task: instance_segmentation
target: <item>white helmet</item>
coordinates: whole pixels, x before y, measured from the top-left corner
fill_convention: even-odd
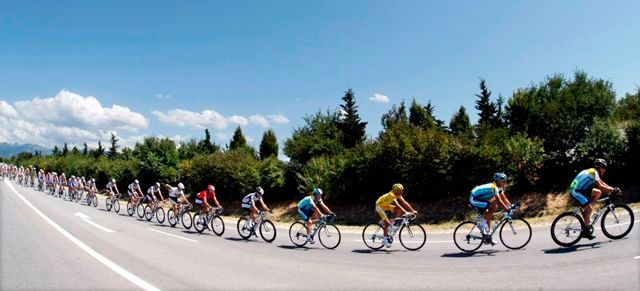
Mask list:
[[[116,182],[115,178],[112,178],[111,182],[113,183],[117,183]]]
[[[183,184],[184,183],[179,183],[177,187],[179,188],[177,189],[184,190],[185,188]]]
[[[259,186],[257,187],[256,188],[255,192],[261,194],[259,195],[264,195],[264,190]]]
[[[158,182],[155,183],[156,188],[160,188],[160,183]]]
[[[137,178],[134,182],[135,184],[139,184],[139,180],[138,182]]]

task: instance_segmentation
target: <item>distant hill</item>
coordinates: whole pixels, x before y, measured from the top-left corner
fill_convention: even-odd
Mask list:
[[[36,145],[32,144],[19,144],[4,142],[0,142],[0,157],[10,157],[26,151],[27,152],[35,153],[35,151],[42,151],[43,154],[51,154],[51,149]]]

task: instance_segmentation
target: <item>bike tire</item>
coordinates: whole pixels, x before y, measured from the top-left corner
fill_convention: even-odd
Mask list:
[[[169,223],[172,227],[175,227],[177,223],[177,217],[174,210],[173,209],[169,209],[167,213],[167,219]]]
[[[402,246],[409,250],[413,251],[421,249],[426,243],[426,232],[422,226],[418,224],[409,224],[407,225],[403,225],[399,232],[398,237],[400,242]],[[416,243],[416,247],[411,245],[412,241]],[[407,238],[414,239],[410,241],[406,241]]]
[[[155,213],[156,219],[158,223],[163,224],[165,220],[165,212],[163,208],[161,207],[159,207],[156,211]]]
[[[275,240],[277,233],[277,231],[274,224],[269,220],[263,220],[259,227],[259,231],[260,235],[263,239],[265,241],[269,243],[273,242]]]
[[[204,231],[206,222],[206,218],[202,218],[204,217],[199,213],[198,213],[193,216],[193,226],[196,230],[198,233],[202,233]]]
[[[335,249],[340,244],[341,240],[341,234],[337,226],[331,224],[327,224],[320,227],[318,231],[318,236],[317,234],[318,239],[323,246],[328,249]]]
[[[295,222],[290,226],[289,231],[289,236],[292,243],[296,246],[301,247],[307,244],[307,236],[306,229],[305,225],[301,222]]]
[[[144,216],[145,206],[142,204],[138,204],[137,209],[137,213],[139,218],[143,218]]]
[[[515,250],[520,249],[524,247],[529,243],[532,236],[532,230],[530,224],[526,220],[519,218],[512,218],[510,223],[509,220],[501,225],[499,234],[501,242],[504,246],[510,249]],[[517,235],[518,240],[511,240],[512,238],[516,238]]]
[[[221,216],[215,215],[211,220],[210,226],[212,231],[218,236],[224,235],[223,234],[225,230],[225,225],[223,220]]]
[[[111,210],[113,207],[111,199],[107,198],[105,202],[105,208],[108,210],[106,211],[111,211]]]
[[[634,217],[633,212],[630,207],[624,204],[614,204],[613,209],[614,213],[610,209],[606,209],[602,216],[601,221],[601,227],[603,234],[607,237],[611,239],[620,239],[626,236],[632,229],[634,222]],[[605,221],[616,223],[614,224],[606,224]],[[614,229],[619,230],[614,233]]]
[[[456,246],[461,250],[465,252],[473,252],[477,250],[482,246],[483,242],[482,235],[475,222],[470,221],[466,221],[459,224],[455,229],[453,235],[453,239]]]
[[[584,222],[582,218],[578,215],[571,212],[565,212],[556,217],[552,223],[550,231],[553,241],[557,244],[564,247],[569,247],[574,245],[578,243],[581,239],[581,234],[584,227]],[[560,240],[564,238],[567,240]]]
[[[182,213],[181,222],[184,228],[188,230],[189,229],[192,227],[193,223],[192,217],[190,213],[189,212],[185,212],[183,214]]]
[[[97,207],[98,205],[98,198],[95,194],[92,198],[92,202],[94,207]]]
[[[120,209],[120,203],[118,199],[115,199],[113,203],[113,207],[116,213],[119,213]]]
[[[129,216],[133,216],[133,215],[135,211],[133,204],[132,204],[130,200],[127,204],[127,212]]]
[[[154,214],[152,208],[148,204],[144,209],[144,215],[147,221],[151,221],[153,218]]]
[[[249,239],[252,234],[252,229],[249,228],[248,225],[249,220],[245,217],[242,217],[238,220],[237,225],[237,229],[240,236],[242,238],[246,240]]]
[[[384,236],[384,232],[382,226],[377,223],[369,223],[364,227],[362,235],[363,241],[365,245],[369,248],[373,250],[377,250],[381,249],[384,245],[382,240]]]

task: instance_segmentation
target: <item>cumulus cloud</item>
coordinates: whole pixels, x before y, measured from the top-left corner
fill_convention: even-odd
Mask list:
[[[281,114],[277,114],[273,115],[270,115],[269,117],[274,123],[279,124],[284,124],[289,122],[289,119],[283,115]]]
[[[157,94],[156,97],[158,99],[164,100],[169,99],[173,96],[169,94]]]
[[[373,97],[369,97],[369,100],[379,103],[388,103],[390,100],[388,96],[377,93],[375,93]]]
[[[133,111],[126,107],[114,104],[110,107],[104,107],[94,96],[84,97],[62,89],[56,96],[42,99],[37,97],[30,100],[17,101],[12,105],[4,101],[0,101],[0,141],[6,141],[20,143],[31,143],[51,147],[56,144],[82,145],[83,143],[100,140],[106,132],[121,130],[132,132],[136,132],[149,126],[147,119],[141,114]]]
[[[269,119],[277,124],[289,123],[289,119],[282,114],[268,115],[268,118],[260,114],[256,114],[246,117],[238,115],[234,115],[227,117],[213,110],[205,110],[201,112],[196,112],[180,109],[174,109],[166,112],[158,111],[153,111],[152,114],[155,115],[160,122],[178,127],[188,127],[200,129],[207,128],[214,128],[219,130],[223,130],[232,125],[245,126],[251,124],[266,128],[270,126]]]
[[[252,115],[249,117],[249,121],[253,124],[263,127],[269,127],[269,123],[265,117],[261,115]]]

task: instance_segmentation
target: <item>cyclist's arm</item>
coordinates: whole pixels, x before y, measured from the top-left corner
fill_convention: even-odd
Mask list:
[[[321,202],[319,203],[322,208],[328,213],[332,213],[332,211],[328,208],[329,207],[325,205],[323,201],[319,201]]]
[[[221,207],[220,204],[217,199],[216,195],[214,193],[213,198],[213,200],[216,205],[216,207],[220,208]]]
[[[320,216],[324,215],[323,214],[320,210],[318,206],[312,201],[310,201],[310,204],[315,211],[317,211]]]
[[[604,181],[600,180],[596,180],[595,183],[596,187],[601,190],[608,193],[613,192],[614,188],[605,183]]]
[[[162,194],[160,189],[157,190],[157,191],[160,196],[162,202],[163,200],[164,202],[164,198]]]
[[[508,208],[511,204],[507,198],[504,192],[500,193],[499,192],[496,196],[499,205],[504,211],[508,211]]]
[[[262,206],[267,212],[270,211],[270,210],[264,202],[264,200],[262,199],[260,199],[260,202]]]
[[[406,200],[401,196],[398,196],[396,202],[398,205],[403,204],[404,204],[406,208],[407,209],[411,210],[410,212],[416,212]],[[405,212],[409,212],[408,211],[404,210],[406,209],[401,207],[401,209],[405,211]],[[401,203],[398,203],[399,202]]]

